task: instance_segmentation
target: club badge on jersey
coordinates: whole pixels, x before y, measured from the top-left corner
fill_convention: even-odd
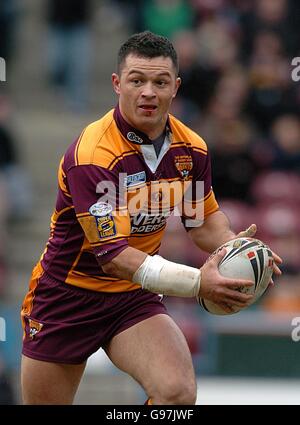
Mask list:
[[[186,180],[188,179],[190,171],[191,171],[193,166],[192,157],[188,155],[178,155],[180,156],[175,156],[175,165],[177,169],[180,173],[183,179]]]
[[[38,322],[31,319],[29,319],[29,335],[31,339],[34,339],[37,333],[40,332],[43,327],[43,324]]]
[[[98,232],[101,239],[104,238],[111,237],[116,235],[116,228],[114,220],[112,213],[112,207],[110,204],[103,202],[99,202],[92,205],[89,209],[90,214],[95,217]]]

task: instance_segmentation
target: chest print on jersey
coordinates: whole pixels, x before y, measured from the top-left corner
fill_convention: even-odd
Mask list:
[[[175,161],[175,165],[181,176],[184,180],[188,180],[189,174],[193,166],[192,157],[189,155],[177,155],[179,156],[175,156],[174,161]]]

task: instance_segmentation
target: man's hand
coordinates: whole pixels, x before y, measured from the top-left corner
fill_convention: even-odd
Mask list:
[[[276,254],[272,251],[271,250],[274,261],[273,267],[273,271],[275,275],[280,276],[282,273],[278,265],[282,264],[283,260]],[[268,286],[274,286],[274,282],[272,278]]]
[[[239,292],[239,288],[246,287],[244,286],[251,287],[255,283],[249,280],[235,279],[231,279],[224,277],[219,273],[218,266],[220,262],[226,253],[226,249],[224,248],[219,252],[210,258],[201,268],[201,282],[199,294],[199,297],[212,301],[220,306],[229,313],[233,312],[233,307],[244,308],[248,306],[253,298],[253,295],[249,295]]]
[[[253,238],[256,233],[257,229],[257,228],[256,224],[252,224],[245,230],[240,232],[236,237],[237,238],[244,237]],[[273,271],[275,275],[280,276],[282,273],[278,266],[278,265],[282,264],[283,261],[282,260],[277,254],[272,251],[271,250],[274,260],[274,264]],[[270,286],[274,286],[273,278],[272,280],[271,278],[270,285]]]

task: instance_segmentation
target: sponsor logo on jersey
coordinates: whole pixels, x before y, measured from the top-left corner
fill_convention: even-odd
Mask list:
[[[116,229],[114,220],[111,214],[106,215],[108,216],[99,217],[95,217],[97,225],[97,227],[100,238],[104,238],[111,237],[116,235]]]
[[[92,205],[89,210],[90,214],[95,217],[98,232],[100,238],[104,238],[111,237],[116,235],[116,229],[114,219],[112,215],[112,207],[110,204],[103,202],[99,202]]]
[[[188,155],[178,155],[180,156],[175,156],[175,165],[177,169],[180,173],[183,179],[186,180],[188,179],[189,175],[190,172],[193,166],[192,157]]]
[[[142,213],[131,217],[131,234],[136,233],[142,234],[154,232],[162,228],[166,225],[167,218],[170,216],[171,212],[167,212],[159,215],[155,215],[145,214]]]
[[[29,335],[31,339],[35,339],[34,338],[38,332],[39,333],[43,327],[43,324],[40,323],[31,319],[29,319]]]
[[[146,182],[146,175],[145,171],[140,171],[142,172],[134,173],[136,174],[127,175],[124,180],[124,187],[132,187]]]
[[[92,216],[99,217],[107,216],[108,214],[112,213],[112,207],[109,203],[103,202],[98,202],[94,204],[89,208],[89,211]]]
[[[136,143],[141,144],[143,143],[143,139],[136,134],[137,133],[132,132],[128,132],[127,135],[127,139],[132,142]]]

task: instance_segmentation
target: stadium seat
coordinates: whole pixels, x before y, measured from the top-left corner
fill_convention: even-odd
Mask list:
[[[277,171],[269,171],[258,176],[253,183],[251,191],[253,198],[257,203],[262,203],[275,202],[286,202],[290,204],[300,204],[300,178],[297,174],[285,172]]]
[[[292,205],[284,203],[266,203],[266,202],[258,205],[255,211],[255,220],[258,227],[258,231],[257,233],[258,237],[268,238],[288,236],[295,234],[300,234],[300,206]]]
[[[298,284],[300,276],[298,275],[293,276],[286,274],[281,277],[280,281],[280,285],[276,285],[272,290],[268,291],[262,301],[261,306],[264,310],[276,314],[282,314],[287,313],[294,314],[299,313],[300,309],[300,289]]]
[[[247,204],[241,201],[232,200],[228,199],[223,199],[219,201],[220,209],[226,214],[230,221],[231,227],[237,233],[247,228],[250,224],[254,223],[253,218],[253,209]]]
[[[283,263],[280,267],[283,272],[283,276],[286,273],[290,273],[292,274],[299,273],[300,267],[300,252],[299,248],[300,244],[300,235],[295,233],[295,234],[263,239],[271,248],[275,252],[283,259]]]

